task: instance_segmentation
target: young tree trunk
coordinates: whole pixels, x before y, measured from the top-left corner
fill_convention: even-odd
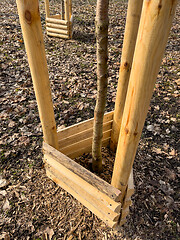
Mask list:
[[[103,131],[103,118],[105,109],[107,94],[107,88],[108,74],[107,65],[108,55],[107,51],[108,39],[108,10],[109,0],[97,0],[96,17],[96,30],[97,52],[97,97],[94,115],[94,126],[93,133],[92,152],[92,156],[93,160],[92,165],[94,171],[99,172],[102,170],[102,158],[101,151]]]

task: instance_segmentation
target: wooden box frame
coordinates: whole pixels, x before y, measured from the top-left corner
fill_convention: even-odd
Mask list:
[[[57,132],[51,95],[49,79],[43,39],[38,0],[28,0],[26,1],[16,0],[26,49],[39,111],[43,132],[44,142],[43,146],[45,167],[48,176],[70,193],[111,227],[116,228],[123,224],[131,203],[130,197],[134,191],[132,168],[137,148],[144,124],[155,83],[165,48],[176,7],[177,1],[166,0],[162,1],[153,0],[149,1],[137,0],[129,0],[127,17],[121,63],[115,107],[114,113],[108,113],[104,116],[103,131],[103,146],[110,145],[117,148],[111,185],[107,183],[92,173],[73,161],[70,157],[74,158],[86,152],[90,152],[92,141],[92,131],[93,119],[80,123],[64,129]]]
[[[124,203],[124,207],[122,210],[122,205],[120,201],[121,195],[121,191],[111,185],[77,163],[73,159],[87,153],[91,152],[92,146],[93,125],[94,119],[91,119],[57,131],[59,151],[44,142],[43,144],[44,160],[47,176],[67,191],[92,212],[95,214],[109,226],[116,229],[121,225],[125,223],[129,211],[129,207],[132,203],[131,196],[134,192],[133,175],[131,174],[129,179],[128,186]],[[107,147],[110,145],[113,117],[113,112],[104,114],[102,146]]]
[[[50,14],[50,11],[49,0],[45,0],[46,21],[46,25],[47,35],[49,36],[62,38],[67,39],[71,39],[72,37],[73,18],[72,11],[72,1],[70,0],[61,0],[65,2],[64,3],[65,10],[64,19],[63,19],[61,14],[53,15]]]

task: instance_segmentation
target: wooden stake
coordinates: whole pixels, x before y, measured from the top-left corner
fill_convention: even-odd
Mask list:
[[[69,12],[69,0],[65,0],[65,20],[69,22],[70,21]]]
[[[69,26],[69,36],[72,40],[73,27],[73,23],[72,8],[72,0],[69,0],[69,21],[70,19]]]
[[[141,17],[137,40],[129,83],[125,106],[123,116],[117,150],[112,181],[113,186],[121,190],[123,198],[135,156],[138,144],[142,131],[151,97],[157,76],[170,29],[177,2],[177,0],[150,0],[144,0]]]
[[[72,0],[69,0],[69,14],[71,20],[72,12]]]
[[[45,6],[46,18],[50,17],[50,13],[49,4],[49,0],[45,0]]]
[[[44,46],[39,9],[38,0],[25,0],[27,1],[16,0],[17,4],[19,16],[23,34],[26,49],[29,63],[33,82],[35,92],[38,105],[39,112],[43,130],[44,137],[44,141],[50,145],[57,149],[58,148],[58,144],[56,127],[52,102],[48,74],[47,64],[45,54],[45,50]]]
[[[119,74],[119,78],[118,83],[117,92],[114,115],[112,131],[110,147],[113,151],[115,151],[117,146],[119,134],[122,118],[124,107],[126,96],[129,80],[133,58],[135,46],[137,35],[141,13],[142,6],[143,0],[129,0],[128,7],[126,23],[124,39],[122,52],[121,63]]]

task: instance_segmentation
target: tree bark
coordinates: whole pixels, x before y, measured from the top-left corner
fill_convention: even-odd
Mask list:
[[[65,13],[64,0],[61,0],[61,14],[62,16],[61,17],[63,21],[65,18]]]
[[[96,30],[97,52],[97,97],[94,115],[93,139],[92,146],[92,156],[93,160],[92,165],[94,171],[99,172],[102,170],[102,157],[101,150],[103,131],[103,118],[105,109],[107,94],[107,89],[108,73],[107,66],[108,54],[107,50],[108,42],[108,26],[109,22],[108,17],[108,10],[109,0],[97,0],[96,17],[95,24],[96,22]]]

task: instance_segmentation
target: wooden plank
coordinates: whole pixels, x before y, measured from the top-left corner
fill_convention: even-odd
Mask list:
[[[77,193],[76,193],[75,189],[72,188],[63,181],[65,180],[61,178],[61,180],[55,176],[49,171],[46,168],[46,172],[47,176],[55,182],[61,187],[71,194],[73,196],[80,202],[85,206],[92,212],[107,224],[109,227],[114,228],[117,224],[117,222],[115,222],[105,216],[102,212],[98,211],[98,209],[92,205]]]
[[[70,37],[68,35],[64,35],[56,33],[48,32],[47,30],[47,35],[49,36],[61,38],[67,39]]]
[[[72,0],[69,0],[69,16],[71,20],[72,12]]]
[[[120,214],[121,207],[121,203],[120,202],[116,202],[111,198],[110,197],[99,190],[90,183],[86,182],[83,178],[84,177],[80,177],[61,164],[55,159],[53,157],[46,153],[44,156],[45,167],[46,165],[50,166],[54,169],[60,172],[58,173],[61,174],[69,179],[69,181],[72,181],[79,185],[82,189],[83,188],[91,194],[92,196],[97,198],[101,203],[102,204],[112,211],[116,213]],[[79,163],[78,165],[80,166]]]
[[[50,87],[48,72],[44,43],[43,38],[41,22],[39,10],[39,4],[38,0],[34,0],[33,2],[29,0],[25,1],[17,0],[17,4],[19,16],[23,34],[24,41],[31,73],[34,88],[40,117],[41,122],[43,131],[44,140],[52,146],[58,148],[57,134],[53,106]]]
[[[60,177],[59,174],[60,175],[64,178],[68,178],[67,182],[67,186],[68,185],[74,189],[74,184],[80,185],[78,186],[82,188],[87,192],[87,193],[91,195],[90,198],[91,200],[91,196],[101,203],[100,204],[106,207],[107,209],[105,210],[116,213],[113,218],[115,217],[115,218],[120,215],[121,205],[121,203],[120,202],[116,202],[90,184],[85,181],[84,180],[84,179],[77,176],[77,175],[70,171],[65,167],[61,164],[60,164],[50,156],[47,154],[45,154],[44,159],[45,164],[45,168],[48,169],[52,168],[54,172],[56,170],[58,173],[58,178]],[[82,196],[85,195],[87,194],[83,194]]]
[[[43,145],[43,150],[45,154],[47,154],[57,161],[56,162],[62,165],[68,169],[77,176],[78,176],[88,183],[95,187],[96,188],[101,192],[108,196],[114,201],[117,202],[119,201],[121,193],[120,191],[109,184],[105,181],[98,177],[97,176],[81,166],[74,161],[68,157],[44,142]]]
[[[124,198],[125,193],[136,153],[146,117],[157,76],[167,41],[169,33],[176,7],[177,1],[164,0],[162,1],[152,0],[150,1],[143,1],[143,5],[139,27],[135,50],[133,60],[126,99],[123,115],[120,133],[116,155],[112,180],[112,185],[122,191],[121,197]]]
[[[47,21],[46,26],[51,28],[60,29],[66,30],[69,28],[65,25],[59,24],[50,23],[48,22]]]
[[[61,152],[65,154],[66,155],[76,151],[79,149],[84,148],[90,146],[92,146],[92,141],[93,137],[89,137],[91,138],[84,139],[80,141],[79,142],[77,138],[77,142],[73,144],[69,145],[68,146],[63,148],[59,148]],[[103,136],[102,140],[108,138],[110,138],[111,134],[112,129],[111,131],[111,129],[105,132],[103,132]]]
[[[58,130],[57,135],[58,135],[58,139],[60,140],[70,136],[78,133],[91,128],[93,127],[94,118],[92,118],[88,120],[82,122],[68,127],[63,129]],[[113,111],[111,112],[109,112],[104,115],[103,123],[105,123],[111,121],[113,118]]]
[[[49,17],[51,18],[46,18],[46,21],[50,23],[60,24],[65,25],[67,25],[68,22],[66,20],[62,20],[53,18]]]
[[[56,166],[58,165],[53,166],[46,163],[45,162],[45,166],[46,170],[50,171],[53,175],[68,186],[73,189],[76,193],[81,199],[81,203],[85,205],[83,202],[84,200],[88,202],[88,203],[92,205],[96,208],[104,215],[109,219],[113,221],[118,221],[120,214],[113,211],[105,205],[103,200],[101,199],[95,193],[94,195],[94,191],[91,191],[91,185],[90,185],[86,183],[84,185],[84,180],[83,180],[79,182],[75,180],[77,179],[73,177],[73,174],[69,174],[64,167],[64,166],[61,165],[62,168],[60,169],[58,168],[57,170]],[[51,164],[52,163],[52,159],[50,159]],[[86,187],[87,185],[88,187],[88,188]],[[93,188],[92,188],[93,190],[95,189]]]
[[[89,138],[93,136],[93,129],[91,128],[73,135],[65,138],[59,141],[58,141],[60,148],[62,148],[72,144],[77,143],[77,141],[80,142],[78,141],[85,140],[87,138]],[[112,127],[112,120],[103,124],[103,132],[104,132],[111,129]]]
[[[59,14],[55,14],[57,15],[50,15],[50,19],[51,18],[62,20],[61,17],[61,15]]]
[[[92,146],[90,146],[92,145],[88,146],[84,148],[79,149],[71,153],[69,153],[66,155],[72,159],[76,158],[84,154],[85,153],[90,153],[92,150]],[[110,138],[110,137],[103,140],[102,141],[102,147],[106,147],[109,146],[110,142]]]
[[[59,29],[51,28],[53,27],[49,28],[51,27],[46,27],[47,31],[49,32],[61,34],[66,35],[68,35],[68,30]]]
[[[45,0],[45,7],[46,17],[47,19],[50,15],[49,2],[49,0]]]
[[[65,19],[69,24],[70,19],[69,10],[69,0],[64,0],[65,6]]]

